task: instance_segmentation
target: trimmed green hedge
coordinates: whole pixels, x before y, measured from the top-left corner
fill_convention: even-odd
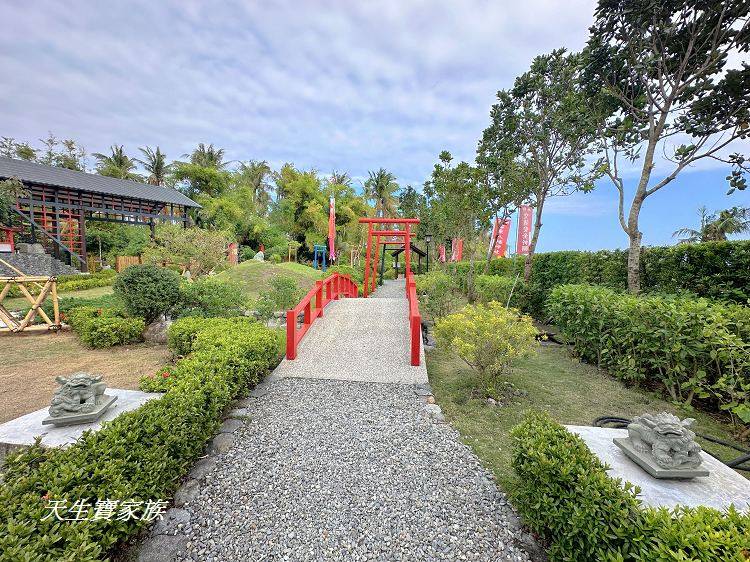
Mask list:
[[[746,422],[750,421],[750,308],[734,305],[724,305],[703,299],[653,295],[634,296],[603,287],[580,285],[564,285],[552,290],[549,300],[549,311],[562,334],[583,358],[604,368],[617,377],[630,381],[655,381],[664,386],[673,400],[690,404],[695,397],[705,399],[736,414]]]
[[[65,315],[67,322],[85,345],[92,348],[104,348],[142,341],[142,335],[146,325],[142,318],[127,318],[120,310],[84,306],[69,310]]]
[[[112,285],[117,274],[114,270],[104,270],[99,272],[87,275],[82,274],[70,275],[61,275],[57,277],[57,288],[58,292],[67,292],[102,287]],[[15,286],[10,289],[8,297],[21,297],[23,296],[20,290]]]
[[[475,287],[477,298],[480,302],[484,302],[497,301],[504,305],[508,304],[509,298],[511,307],[524,310],[528,309],[528,296],[526,284],[523,282],[523,278],[518,278],[510,276],[490,275],[478,275],[475,280]]]
[[[121,541],[138,532],[145,523],[140,521],[92,520],[81,522],[59,522],[54,517],[41,521],[47,513],[47,499],[66,499],[69,505],[78,499],[87,498],[91,504],[98,498],[144,501],[170,498],[182,477],[203,452],[205,442],[218,428],[222,414],[234,396],[259,380],[275,359],[278,343],[276,334],[262,326],[238,320],[224,326],[220,330],[196,327],[196,339],[202,343],[173,369],[175,381],[161,399],[151,401],[134,411],[123,413],[96,433],[86,433],[76,443],[65,449],[45,449],[37,445],[8,457],[0,489],[0,552],[3,560],[44,560],[85,562],[103,559]]]
[[[710,508],[679,508],[672,510],[643,507],[636,496],[638,489],[608,476],[601,461],[590,452],[583,441],[552,420],[548,414],[536,412],[528,415],[524,422],[512,430],[513,444],[513,467],[519,479],[511,495],[527,525],[550,543],[549,556],[552,561],[582,562],[587,561],[743,561],[750,546],[750,516],[741,514],[731,508],[726,514]]]
[[[643,247],[641,259],[641,286],[643,292],[680,293],[688,292],[705,298],[742,303],[746,303],[750,298],[750,241],[726,241],[658,247]],[[593,284],[618,289],[627,289],[627,250],[603,250],[598,252],[566,251],[535,254],[532,261],[532,279],[526,290],[526,301],[524,310],[538,317],[544,317],[544,307],[549,293],[555,286],[569,284]],[[523,275],[524,256],[518,256],[508,259],[496,259],[491,261],[485,273],[492,275],[509,276]],[[469,267],[468,261],[448,265],[450,271],[454,272],[465,291],[465,280]],[[477,264],[477,271],[482,272],[483,264]]]

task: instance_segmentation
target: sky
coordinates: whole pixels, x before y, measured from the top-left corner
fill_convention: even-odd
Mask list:
[[[421,186],[444,148],[458,159],[471,161],[497,91],[511,86],[515,77],[527,70],[534,56],[562,47],[577,51],[585,45],[595,3],[591,0],[461,1],[335,1],[195,2],[187,0],[118,2],[50,1],[20,2],[0,0],[0,129],[0,135],[35,144],[51,130],[58,138],[74,138],[90,152],[107,152],[110,144],[121,144],[134,156],[139,146],[160,146],[170,158],[179,158],[203,141],[224,148],[230,160],[266,160],[276,168],[287,162],[328,175],[332,170],[347,171],[359,184],[369,171],[383,167],[395,173],[401,185]],[[672,232],[683,226],[697,226],[700,205],[716,210],[736,205],[750,205],[750,192],[725,196],[727,169],[713,162],[682,173],[672,184],[648,199],[641,216],[645,244],[673,244]],[[545,214],[538,250],[616,248],[627,244],[616,218],[616,191],[607,181],[601,181],[593,193],[551,200]],[[662,162],[655,173],[668,170]]]

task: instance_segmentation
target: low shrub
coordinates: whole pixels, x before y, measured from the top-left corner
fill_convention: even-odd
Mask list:
[[[245,324],[249,325],[254,324],[254,321],[248,318],[214,318],[184,317],[176,320],[170,325],[167,331],[167,344],[169,349],[179,356],[187,356],[193,349],[193,343],[199,331],[218,326],[226,328]]]
[[[750,340],[746,340],[750,315],[746,307],[718,304],[705,299],[655,295],[633,296],[602,287],[579,285],[567,285],[554,288],[550,296],[549,310],[562,334],[583,358],[606,369],[615,376],[631,382],[654,381],[662,385],[674,401],[690,405],[695,398],[707,399],[738,416],[746,422],[750,422]]]
[[[287,276],[277,276],[270,280],[270,289],[261,293],[258,298],[255,304],[255,308],[257,317],[262,320],[267,320],[271,318],[274,312],[281,311],[285,311],[297,305],[304,294],[304,290],[300,289],[295,279]]]
[[[487,303],[493,301],[522,310],[526,310],[526,287],[523,281],[522,277],[518,277],[491,275],[478,275],[475,280],[475,288],[478,301]]]
[[[173,313],[178,316],[226,317],[242,315],[243,311],[245,298],[241,290],[236,284],[211,277],[207,277],[191,282],[185,281],[181,283],[179,301],[173,309]]]
[[[128,318],[118,312],[90,306],[71,309],[65,317],[71,327],[85,345],[92,348],[103,348],[137,342],[142,340],[142,335],[145,328],[144,320],[140,318]]]
[[[423,275],[415,276],[416,290],[419,297],[420,304],[420,308],[427,312],[432,318],[436,320],[445,316],[454,310],[459,301],[458,292],[458,288],[453,277],[446,273],[439,271],[433,271]]]
[[[110,269],[101,271],[87,275],[72,275],[60,276],[57,278],[58,284],[58,291],[75,291],[103,287],[112,285],[115,279],[117,274],[115,270]]]
[[[602,462],[591,453],[583,441],[552,420],[547,413],[533,412],[511,432],[513,442],[512,463],[518,478],[512,493],[514,503],[531,529],[550,543],[549,556],[551,561],[654,561],[669,560],[714,561],[745,560],[750,541],[750,516],[731,509],[726,513],[707,508],[656,509],[644,507],[636,496],[638,490],[631,485],[609,477]]]
[[[128,313],[134,316],[143,317],[149,324],[170,310],[178,302],[180,295],[180,275],[168,269],[146,264],[130,266],[118,275],[113,285],[115,294],[121,298]]]
[[[506,309],[502,303],[491,302],[486,304],[469,305],[459,312],[451,314],[437,321],[435,328],[435,336],[442,346],[453,351],[481,374],[489,396],[498,396],[498,378],[507,374],[512,363],[519,358],[531,355],[536,346],[536,331],[530,317],[521,315],[514,309]]]
[[[124,413],[97,432],[87,432],[75,443],[64,449],[45,449],[38,445],[8,456],[0,488],[0,551],[5,560],[62,560],[84,562],[105,559],[119,542],[135,534],[147,523],[141,520],[91,519],[93,508],[88,508],[89,521],[57,521],[49,517],[48,500],[65,500],[70,505],[79,498],[92,504],[98,499],[145,501],[170,498],[182,477],[203,452],[205,442],[218,428],[222,413],[238,392],[257,382],[269,367],[278,345],[276,334],[260,325],[233,318],[231,326],[201,334],[203,329],[197,328],[197,339],[201,340],[200,348],[179,363],[170,376],[175,378],[163,398],[150,401],[136,410]]]

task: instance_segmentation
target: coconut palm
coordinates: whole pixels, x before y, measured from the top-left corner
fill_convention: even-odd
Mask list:
[[[329,180],[329,184],[342,185],[347,187],[351,185],[351,178],[348,173],[344,172],[340,172],[334,169]]]
[[[170,171],[171,165],[167,163],[165,155],[157,145],[155,150],[148,146],[144,148],[139,148],[140,152],[144,155],[144,159],[133,159],[137,162],[141,164],[149,175],[147,179],[149,184],[154,185],[163,186],[167,175]]]
[[[228,164],[224,161],[224,149],[216,148],[211,144],[206,145],[203,143],[199,143],[198,147],[189,154],[184,154],[183,157],[189,158],[191,163],[201,166],[221,170]]]
[[[265,210],[270,202],[272,186],[270,180],[272,173],[271,167],[265,160],[261,161],[250,160],[252,161],[240,163],[237,173],[241,183],[249,185],[251,189],[253,202],[258,210]]]
[[[93,153],[94,158],[97,160],[96,170],[100,175],[122,179],[133,180],[141,180],[140,175],[134,172],[136,168],[136,160],[126,155],[122,145],[113,145],[111,148],[111,155],[107,155],[100,153]]]
[[[364,183],[365,194],[368,199],[373,201],[375,206],[376,216],[391,217],[395,216],[397,203],[397,199],[394,194],[399,188],[394,174],[387,172],[384,168],[380,168],[377,172],[368,171],[369,177]]]
[[[728,235],[741,233],[750,231],[750,208],[740,207],[734,207],[720,211],[718,214],[708,212],[705,206],[699,208],[700,222],[699,229],[683,228],[678,230],[673,233],[674,238],[680,236],[679,243],[692,243],[727,240]]]

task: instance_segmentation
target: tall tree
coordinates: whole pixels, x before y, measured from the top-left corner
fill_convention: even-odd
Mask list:
[[[139,147],[139,151],[143,154],[143,159],[133,159],[142,165],[148,174],[147,180],[149,184],[154,185],[163,186],[166,180],[171,167],[167,162],[166,155],[162,152],[158,146],[154,149],[148,147]]]
[[[251,200],[254,207],[261,216],[265,214],[271,201],[271,194],[273,187],[271,182],[272,174],[272,169],[266,160],[260,161],[252,160],[248,162],[242,162],[235,173],[237,182],[250,188]]]
[[[130,157],[126,154],[122,145],[113,145],[111,148],[111,154],[107,155],[100,153],[91,153],[97,161],[96,170],[100,175],[122,179],[133,180],[139,180],[142,178],[134,171],[136,168],[136,160]]]
[[[530,280],[531,265],[542,225],[543,209],[548,198],[569,195],[577,191],[589,191],[593,189],[596,178],[600,175],[599,166],[587,160],[596,130],[596,114],[589,109],[587,97],[580,79],[581,54],[567,54],[565,49],[558,49],[549,54],[536,57],[529,71],[517,78],[512,89],[499,91],[497,95],[498,102],[491,109],[491,124],[484,132],[478,148],[478,159],[489,167],[489,173],[502,178],[504,169],[497,167],[512,155],[522,171],[532,170],[537,182],[530,194],[529,202],[535,209],[535,224],[525,265],[525,280]]]
[[[630,292],[640,291],[640,252],[642,240],[639,217],[646,199],[669,184],[687,167],[703,159],[718,160],[733,168],[729,176],[730,190],[745,189],[748,160],[740,154],[727,154],[730,144],[750,133],[750,66],[743,62],[740,68],[726,68],[730,56],[746,53],[750,45],[750,2],[718,0],[599,0],[587,48],[587,76],[594,95],[600,91],[605,95],[602,106],[608,114],[600,139],[600,148],[606,156],[605,170],[619,194],[618,213],[620,225],[629,238],[628,285]],[[632,184],[624,174],[621,163],[622,158],[639,163],[640,173]],[[657,159],[658,150],[664,154],[667,170],[656,175]]]
[[[393,217],[396,212],[396,206],[397,200],[394,193],[399,189],[395,175],[387,171],[383,167],[375,172],[370,171],[368,179],[364,182],[364,186],[366,195],[374,204],[376,215],[386,217]]]
[[[351,178],[347,172],[341,172],[334,170],[331,175],[329,182],[331,184],[347,186],[350,186],[352,181]]]
[[[191,163],[199,166],[221,170],[225,168],[227,164],[224,160],[224,149],[214,147],[213,144],[208,144],[201,143],[189,154],[184,154],[183,157],[188,157]]]

